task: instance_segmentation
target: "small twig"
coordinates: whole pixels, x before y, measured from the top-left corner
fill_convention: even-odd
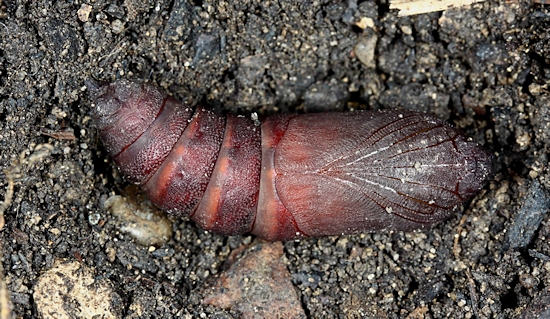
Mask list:
[[[407,16],[439,11],[443,11],[448,9],[452,7],[456,8],[471,5],[476,3],[486,1],[484,0],[411,0],[390,0],[390,9],[396,9],[400,10],[397,16]]]
[[[8,292],[6,282],[5,283],[4,271],[2,263],[0,261],[0,319],[11,319],[12,317],[12,312],[13,306],[9,297],[9,293]]]
[[[467,268],[466,273],[469,284],[469,288],[470,296],[472,304],[472,309],[476,318],[479,318],[478,303],[478,297],[477,295],[475,283],[473,279],[469,268],[468,270]]]
[[[463,229],[463,225],[465,224],[467,217],[467,215],[463,215],[463,217],[461,219],[457,228],[457,233],[454,239],[453,249],[453,253],[455,257],[456,260],[459,260],[460,256],[461,249],[459,246],[460,235]]]
[[[40,133],[47,136],[60,140],[76,140],[76,138],[73,132],[71,131],[59,131],[53,132],[41,131]]]

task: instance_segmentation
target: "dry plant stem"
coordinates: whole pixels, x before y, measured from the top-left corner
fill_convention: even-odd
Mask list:
[[[464,215],[461,219],[457,228],[457,233],[455,239],[454,237],[453,252],[454,256],[457,261],[460,259],[460,255],[461,249],[459,246],[460,235],[463,229],[463,225],[465,224],[467,217],[467,215]]]
[[[411,0],[391,0],[390,3],[390,9],[396,9],[400,10],[397,16],[407,16],[439,11],[443,11],[448,9],[452,7],[457,8],[474,4],[475,3],[482,2],[485,0]]]
[[[469,267],[466,271],[466,274],[468,279],[470,296],[472,304],[472,308],[475,316],[477,318],[479,318],[478,302],[479,299],[477,295],[475,283],[473,279]]]
[[[11,205],[13,195],[14,185],[13,177],[8,175],[8,170],[5,171],[5,172],[7,183],[8,183],[5,195],[5,199],[4,200],[0,206],[0,230],[2,230],[5,224],[4,215],[5,210]]]
[[[3,267],[1,261],[0,263],[0,319],[11,319],[12,317],[12,312],[13,306],[10,300],[8,291],[4,276],[4,272]]]

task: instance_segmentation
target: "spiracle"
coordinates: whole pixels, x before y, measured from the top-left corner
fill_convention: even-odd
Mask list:
[[[140,186],[155,205],[173,215],[188,216],[204,229],[227,235],[251,233],[268,240],[287,240],[313,236],[339,235],[388,230],[412,230],[427,227],[447,218],[463,203],[475,195],[493,175],[493,156],[472,140],[446,122],[431,115],[402,110],[362,111],[339,113],[289,114],[269,116],[258,126],[248,117],[218,114],[201,107],[192,108],[152,86],[127,80],[119,80],[102,86],[90,81],[88,87],[93,104],[93,116],[103,144],[124,175]]]

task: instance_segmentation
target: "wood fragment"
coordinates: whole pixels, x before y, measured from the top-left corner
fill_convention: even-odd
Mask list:
[[[479,299],[476,291],[476,287],[475,282],[473,279],[469,268],[466,270],[466,274],[468,279],[470,296],[472,305],[472,309],[476,318],[480,318],[479,315],[478,305]]]
[[[420,14],[432,12],[443,11],[453,7],[456,8],[467,6],[477,3],[485,1],[486,0],[411,0],[390,0],[390,9],[396,9],[400,10],[397,16],[407,16]]]
[[[0,319],[11,319],[12,317],[13,304],[12,304],[7,287],[4,275],[4,270],[2,266],[2,263],[0,263]]]
[[[55,139],[62,140],[75,140],[76,138],[73,132],[71,131],[62,131],[52,132],[42,131],[41,134],[51,137]]]
[[[453,249],[453,253],[457,262],[460,258],[460,254],[462,250],[460,246],[459,245],[460,237],[465,223],[468,215],[464,215],[461,219],[459,224],[457,228],[456,234],[454,240]]]

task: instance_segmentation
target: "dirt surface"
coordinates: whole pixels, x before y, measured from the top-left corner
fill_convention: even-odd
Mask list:
[[[7,169],[20,154],[30,156],[37,145],[46,143],[54,147],[49,156],[19,168],[13,200],[5,214],[6,224],[0,234],[5,279],[17,318],[33,318],[47,312],[36,303],[38,284],[58,262],[80,263],[87,276],[93,274],[97,287],[110,287],[113,313],[128,318],[237,318],[240,312],[202,304],[201,290],[206,281],[224,270],[223,264],[233,250],[253,241],[252,236],[223,237],[203,231],[188,221],[174,220],[172,237],[160,247],[143,247],[117,227],[120,223],[103,208],[104,201],[127,185],[99,144],[90,116],[90,103],[83,82],[91,78],[106,82],[121,77],[142,79],[159,86],[178,98],[201,102],[221,111],[269,113],[394,108],[413,109],[433,113],[457,126],[496,154],[496,177],[457,215],[427,232],[368,234],[284,242],[283,247],[292,282],[306,316],[315,318],[544,318],[550,287],[550,236],[548,151],[550,147],[550,15],[546,7],[534,7],[526,2],[485,2],[470,8],[399,18],[386,3],[347,1],[233,1],[135,0],[47,1],[3,0],[0,11],[0,168]],[[9,174],[0,173],[0,199],[7,194]]]

